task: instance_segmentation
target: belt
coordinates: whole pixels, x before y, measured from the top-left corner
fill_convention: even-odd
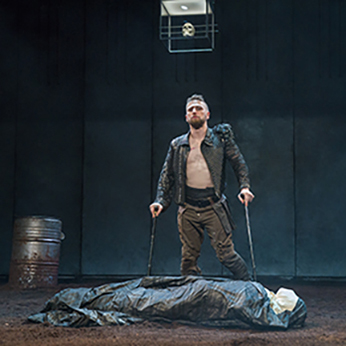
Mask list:
[[[189,204],[190,205],[201,208],[206,207],[212,205],[220,200],[221,199],[216,196],[211,196],[206,199],[200,200],[196,200],[186,197],[185,202]]]

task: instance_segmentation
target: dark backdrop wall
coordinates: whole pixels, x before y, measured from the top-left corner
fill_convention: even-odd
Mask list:
[[[258,274],[292,277],[342,277],[346,275],[346,260],[344,248],[346,241],[345,201],[346,101],[346,2],[342,0],[272,0],[216,1],[216,17],[219,29],[214,53],[169,54],[158,38],[159,1],[139,0],[118,1],[112,0],[0,0],[1,91],[0,150],[1,235],[0,258],[0,275],[8,275],[11,253],[13,219],[25,215],[51,215],[61,218],[66,238],[61,246],[60,276],[97,275],[145,275],[147,267],[151,221],[148,207],[154,196],[156,183],[170,140],[188,129],[184,120],[184,104],[186,97],[195,92],[203,93],[210,105],[212,115],[210,125],[226,120],[232,124],[239,144],[251,170],[252,188],[256,196],[250,210]],[[158,221],[153,267],[153,274],[179,274],[180,245],[176,229],[175,209],[173,205]],[[236,198],[237,188],[233,173],[229,168],[227,193],[238,225],[234,238],[238,251],[250,262],[243,210]],[[226,275],[206,239],[200,263],[205,275]]]

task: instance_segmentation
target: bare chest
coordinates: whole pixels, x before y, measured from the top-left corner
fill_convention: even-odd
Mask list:
[[[204,188],[209,187],[213,185],[207,163],[201,151],[201,147],[200,142],[190,142],[190,150],[189,154],[187,158],[186,172],[187,180],[187,185],[191,187],[200,188]]]
[[[198,164],[196,163],[201,163],[205,162],[205,159],[201,151],[201,148],[199,143],[198,145],[190,147],[190,151],[187,159],[189,163]]]

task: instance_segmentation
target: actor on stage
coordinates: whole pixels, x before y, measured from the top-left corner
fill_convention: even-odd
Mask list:
[[[181,275],[200,275],[201,271],[197,264],[204,236],[205,229],[210,237],[212,247],[213,247],[220,262],[231,271],[236,279],[243,280],[250,280],[246,264],[239,254],[235,251],[232,239],[232,231],[235,227],[226,198],[223,194],[225,187],[225,169],[226,159],[230,162],[237,178],[240,191],[238,197],[240,201],[246,205],[253,200],[254,196],[250,190],[250,185],[247,166],[234,138],[230,124],[220,124],[212,128],[208,128],[208,120],[210,116],[209,108],[202,95],[194,95],[188,98],[186,104],[186,121],[189,125],[189,132],[172,140],[159,178],[156,199],[150,206],[152,217],[156,217],[170,206],[173,197],[178,206],[178,222],[179,234],[182,245]]]

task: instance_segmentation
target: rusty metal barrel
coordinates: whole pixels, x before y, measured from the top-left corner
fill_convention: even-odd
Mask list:
[[[43,287],[53,287],[57,285],[61,240],[65,238],[61,231],[62,223],[59,219],[45,216],[30,216],[26,217],[17,218],[14,223],[14,228],[11,263],[10,262],[9,285],[21,289],[31,289]]]

